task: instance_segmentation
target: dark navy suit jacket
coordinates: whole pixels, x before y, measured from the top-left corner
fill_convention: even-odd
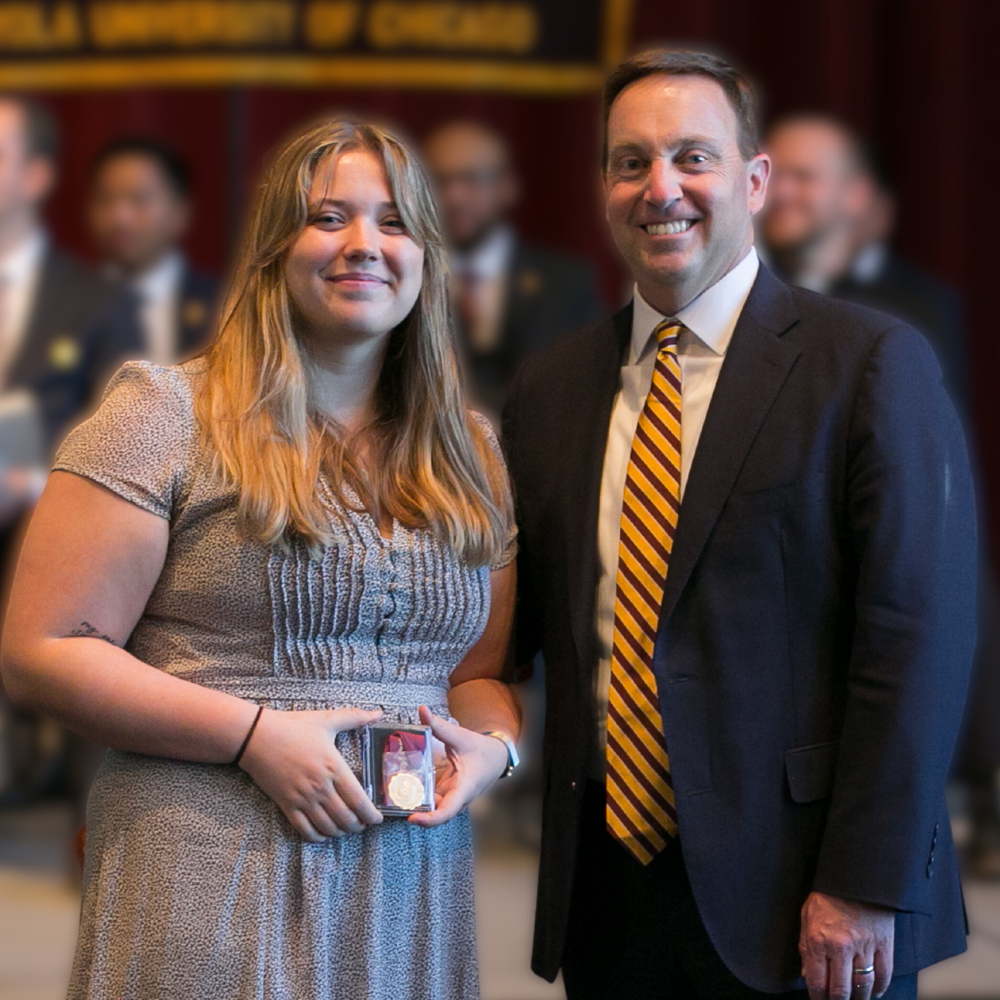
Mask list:
[[[464,357],[470,392],[474,401],[490,413],[499,415],[505,403],[508,387],[521,363],[532,354],[554,343],[567,334],[601,317],[605,311],[596,277],[590,264],[583,260],[518,241],[514,247],[509,265],[500,331],[497,344],[487,352],[470,352],[460,325],[457,330],[458,341]]]
[[[186,266],[183,274],[178,305],[179,352],[182,358],[186,359],[209,345],[214,335],[218,309],[218,300],[220,289],[219,281],[213,276]]]
[[[965,949],[966,926],[943,789],[961,713],[975,636],[976,539],[973,496],[963,435],[931,349],[913,329],[883,314],[785,286],[762,267],[736,327],[705,422],[680,512],[654,658],[686,867],[701,917],[722,960],[746,984],[767,993],[802,987],[797,946],[800,907],[812,889],[896,909],[896,973],[907,974]],[[546,662],[545,813],[533,968],[551,980],[561,964],[574,871],[581,800],[594,721],[596,539],[600,481],[609,420],[632,324],[630,307],[529,359],[514,383],[505,417],[505,436],[521,531],[516,662],[527,665],[540,648]]]
[[[142,358],[143,342],[134,299],[75,258],[50,248],[43,259],[32,310],[21,346],[8,378],[10,387],[29,389],[38,400],[48,447],[53,446],[90,403],[98,402],[105,383],[124,360]]]

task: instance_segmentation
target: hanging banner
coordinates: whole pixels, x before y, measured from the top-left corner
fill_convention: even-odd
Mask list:
[[[599,88],[608,67],[624,57],[630,28],[631,0],[496,0],[489,2],[450,0],[101,0],[41,3],[0,1],[0,88],[35,89],[119,88],[143,86],[270,85],[296,86],[461,88],[544,93],[582,92]]]

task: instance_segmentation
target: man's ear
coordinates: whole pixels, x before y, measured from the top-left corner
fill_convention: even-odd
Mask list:
[[[37,204],[44,202],[51,192],[55,184],[56,174],[54,163],[47,158],[36,156],[30,159],[25,166],[23,194],[28,201]]]
[[[500,182],[501,188],[501,201],[504,211],[509,211],[515,207],[520,200],[521,194],[519,179],[510,168],[506,169]]]
[[[768,154],[758,153],[747,165],[748,198],[750,214],[754,215],[762,209],[765,203],[767,186],[771,170],[771,162]]]
[[[847,212],[854,218],[864,215],[876,204],[877,194],[873,180],[867,176],[858,174],[851,178],[846,185],[845,202]]]

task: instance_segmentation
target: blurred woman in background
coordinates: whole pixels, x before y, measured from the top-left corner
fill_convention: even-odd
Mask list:
[[[274,998],[462,998],[478,996],[468,804],[509,768],[509,748],[487,731],[516,738],[520,719],[516,696],[499,679],[513,612],[515,532],[505,470],[488,422],[465,408],[450,339],[443,246],[425,178],[408,149],[377,126],[336,121],[313,128],[282,151],[257,199],[217,342],[204,356],[173,368],[130,362],[113,379],[99,412],[66,439],[26,540],[4,636],[3,679],[12,695],[110,747],[90,794],[82,920],[69,997]],[[360,726],[379,719],[430,724],[447,749],[434,812],[384,820],[360,785]]]

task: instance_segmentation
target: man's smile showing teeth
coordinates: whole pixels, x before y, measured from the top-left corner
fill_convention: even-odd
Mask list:
[[[659,224],[647,224],[642,227],[651,235],[676,235],[687,231],[693,225],[695,220],[685,219]]]

